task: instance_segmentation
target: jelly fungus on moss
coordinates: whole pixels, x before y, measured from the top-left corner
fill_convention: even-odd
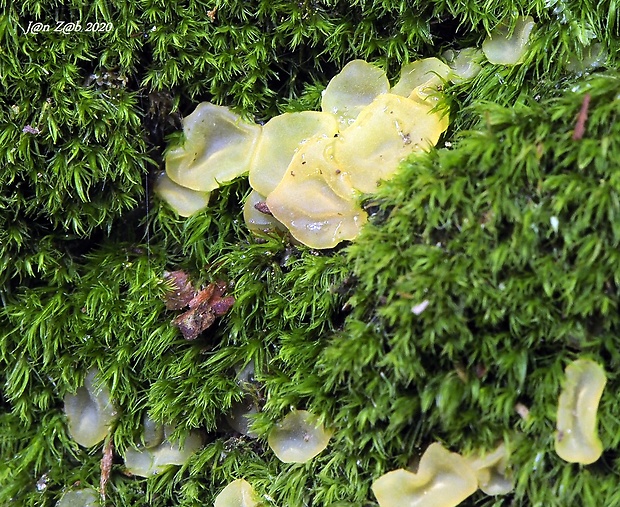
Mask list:
[[[295,410],[290,413],[279,422],[275,424],[268,436],[268,445],[279,459],[285,463],[304,463],[315,457],[326,448],[333,433],[325,429],[322,424],[318,423],[316,416],[305,410]]]
[[[403,66],[401,72],[399,80],[390,91],[390,93],[405,97],[409,97],[415,91],[417,95],[423,98],[439,90],[447,80],[451,70],[445,63],[436,58],[427,58],[425,59],[416,61]]]
[[[366,214],[357,204],[353,189],[347,181],[348,174],[334,159],[332,150],[333,139],[320,135],[303,145],[293,158],[285,175],[275,189],[267,198],[266,203],[273,216],[287,227],[293,237],[308,246],[315,248],[332,248],[342,241],[355,238],[366,221]]]
[[[183,132],[185,136],[185,144],[166,153],[166,172],[169,178],[176,183],[193,190],[204,192],[216,189],[224,182],[229,182],[247,172],[255,146],[261,133],[261,126],[245,121],[226,107],[215,105],[204,101],[188,116],[183,121]]]
[[[68,420],[69,433],[76,442],[84,447],[90,447],[102,441],[108,433],[110,426],[117,417],[118,413],[111,400],[109,391],[106,386],[102,385],[98,379],[98,373],[97,369],[91,369],[86,375],[83,387],[78,388],[75,394],[66,394],[64,400],[64,410]]]
[[[338,123],[336,118],[333,114],[311,111],[287,113],[274,117],[263,126],[263,130],[249,168],[249,181],[252,188],[261,194],[266,196],[274,190],[283,177],[296,151],[312,137],[322,134],[328,137],[332,137],[338,133]]]
[[[93,488],[86,488],[82,489],[67,491],[57,503],[55,507],[98,507],[101,505],[97,491]]]
[[[482,45],[482,50],[490,63],[502,65],[514,65],[522,62],[525,55],[529,47],[529,38],[532,31],[535,26],[534,19],[530,16],[519,16],[515,23],[514,29],[511,34],[509,25],[501,25],[486,38]]]
[[[385,72],[363,60],[354,60],[345,65],[341,72],[331,79],[323,94],[321,106],[322,111],[335,114],[338,118],[341,129],[348,127],[364,107],[371,103],[377,96],[388,92],[390,86]]]
[[[204,192],[193,190],[178,184],[171,180],[164,171],[157,178],[155,182],[154,191],[158,196],[170,205],[170,207],[182,217],[188,217],[205,208],[208,204],[210,196],[210,192]]]
[[[203,440],[199,432],[193,431],[188,434],[184,440],[182,447],[178,440],[170,440],[175,427],[168,425],[160,426],[146,416],[144,420],[143,444],[139,445],[134,448],[127,448],[125,455],[125,466],[128,472],[141,477],[148,477],[160,473],[170,466],[175,465],[182,465],[198,450],[202,447]]]
[[[254,507],[258,505],[257,496],[251,485],[245,479],[238,479],[228,484],[217,496],[214,503],[214,507]]]
[[[477,453],[466,458],[475,473],[478,481],[479,488],[487,495],[503,495],[511,492],[514,488],[513,483],[506,470],[508,461],[508,450],[503,442],[493,451],[486,453]]]
[[[572,463],[591,464],[599,459],[603,451],[603,446],[597,432],[596,420],[599,401],[601,397],[607,380],[604,369],[594,361],[587,359],[579,359],[568,365],[565,370],[565,379],[563,388],[559,398],[557,416],[557,431],[555,435],[555,451],[564,460]]]
[[[401,507],[405,506],[426,507],[454,507],[471,495],[477,490],[478,484],[474,471],[463,457],[447,450],[438,443],[432,443],[421,457],[417,473],[413,473],[403,469],[394,470],[383,475],[374,481],[371,488],[381,507]]]
[[[460,83],[472,79],[478,75],[482,69],[480,63],[484,57],[482,51],[476,48],[465,48],[461,50],[449,50],[444,53],[444,57],[448,63],[451,71],[448,77],[453,83]]]

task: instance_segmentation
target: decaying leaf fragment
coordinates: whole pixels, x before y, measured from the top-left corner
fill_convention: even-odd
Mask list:
[[[225,314],[235,302],[233,296],[224,296],[227,286],[225,282],[219,281],[210,284],[199,292],[194,289],[187,274],[182,271],[164,272],[165,281],[171,282],[174,287],[164,298],[167,309],[181,309],[189,307],[187,311],[177,317],[172,321],[172,325],[178,327],[185,338],[192,341],[202,332],[212,325],[216,318]]]

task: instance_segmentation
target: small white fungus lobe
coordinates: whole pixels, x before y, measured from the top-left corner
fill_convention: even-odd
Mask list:
[[[245,479],[238,479],[228,484],[220,493],[219,493],[214,502],[214,507],[254,507],[258,505],[257,496],[251,485]]]
[[[511,34],[509,25],[503,25],[499,27],[486,38],[482,45],[482,50],[490,63],[504,65],[513,65],[521,63],[529,47],[529,41],[530,35],[535,25],[533,18],[530,16],[519,16],[515,23],[514,30]]]
[[[295,410],[290,413],[279,422],[275,424],[268,436],[268,445],[280,460],[285,463],[304,463],[315,457],[326,448],[333,432],[326,430],[317,420],[316,416],[305,410]]]
[[[91,369],[86,375],[83,387],[78,388],[75,394],[66,394],[64,400],[64,410],[68,420],[69,433],[76,442],[84,447],[90,447],[97,444],[103,440],[107,434],[110,426],[117,417],[118,413],[112,402],[108,388],[99,381],[97,369]]]

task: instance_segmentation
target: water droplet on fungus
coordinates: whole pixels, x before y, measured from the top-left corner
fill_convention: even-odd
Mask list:
[[[401,507],[405,506],[426,507],[454,507],[471,495],[477,490],[478,484],[474,471],[463,457],[444,448],[438,443],[432,443],[421,457],[417,473],[413,473],[403,469],[394,470],[383,475],[373,482],[371,488],[381,507]]]
[[[500,26],[489,35],[482,44],[482,50],[490,63],[502,65],[513,65],[521,63],[529,47],[529,37],[535,25],[533,18],[530,16],[519,16],[515,23],[514,31],[510,34],[510,27],[505,24]]]
[[[119,415],[110,398],[110,393],[106,386],[102,385],[97,378],[99,372],[95,369],[91,369],[86,375],[83,387],[78,388],[75,394],[66,394],[64,400],[64,410],[68,420],[69,433],[76,442],[84,447],[90,447],[102,441],[108,433],[110,426]]]
[[[562,391],[559,398],[557,417],[557,431],[555,437],[555,451],[563,460],[573,463],[589,464],[598,460],[602,454],[603,446],[597,432],[596,420],[599,401],[606,383],[606,375],[604,369],[594,361],[587,359],[579,359],[569,364],[565,370],[565,378]]]
[[[257,496],[251,485],[245,479],[238,479],[228,484],[217,496],[214,503],[214,507],[254,507],[258,505]]]
[[[276,456],[284,463],[304,463],[315,457],[326,448],[333,433],[326,430],[317,420],[316,416],[305,410],[295,410],[290,413],[279,422],[275,424],[268,436],[268,444]]]

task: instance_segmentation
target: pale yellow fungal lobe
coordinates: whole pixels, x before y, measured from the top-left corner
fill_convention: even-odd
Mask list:
[[[598,406],[606,381],[605,371],[600,365],[590,359],[581,359],[573,362],[566,367],[564,384],[559,399],[557,417],[557,431],[555,437],[555,449],[560,458],[568,462],[574,463],[589,464],[598,460],[603,452],[603,446],[597,432],[596,421]]]
[[[414,100],[394,94],[384,94],[379,96],[361,112],[355,122],[334,141],[334,157],[338,162],[350,175],[351,183],[355,189],[365,193],[375,192],[379,181],[391,178],[403,160],[416,151],[427,151],[436,144],[440,136],[448,127],[448,118],[443,111],[430,112],[437,105],[431,100]]]
[[[87,374],[84,381],[84,386],[79,388],[75,394],[66,394],[64,400],[64,410],[68,420],[69,433],[76,442],[84,447],[90,447],[99,443],[105,438],[111,425],[118,415],[117,411],[111,400],[108,388],[99,381],[97,369],[92,369]]]
[[[256,206],[266,202],[266,197],[254,190],[248,195],[244,204],[243,211],[244,220],[249,230],[255,232],[264,232],[276,230],[286,231],[288,229],[271,214],[260,211]]]
[[[423,98],[434,92],[439,90],[447,79],[451,71],[450,67],[437,58],[432,57],[416,61],[403,66],[401,72],[400,79],[390,91],[393,94],[408,97],[415,91],[419,96]]]
[[[210,198],[210,192],[201,192],[179,185],[170,179],[165,172],[162,172],[156,180],[154,188],[154,192],[162,199],[167,202],[170,207],[182,217],[188,217],[199,211],[207,206]]]
[[[367,219],[367,215],[357,204],[355,192],[350,183],[350,178],[346,169],[336,162],[333,153],[334,137],[317,136],[303,145],[293,158],[283,178],[274,191],[267,196],[267,206],[277,220],[285,225],[295,239],[313,248],[332,248],[342,241],[354,239]]]
[[[182,465],[198,450],[202,447],[203,439],[198,432],[192,431],[185,437],[182,447],[178,440],[170,440],[175,427],[167,425],[162,426],[155,423],[149,418],[145,418],[143,439],[144,443],[134,448],[127,448],[125,455],[125,467],[132,474],[143,477],[148,477],[160,473],[170,466],[175,465]]]
[[[165,158],[167,175],[174,182],[190,189],[203,192],[213,190],[225,182],[229,182],[247,172],[255,146],[261,133],[261,126],[246,121],[226,107],[218,106],[205,101],[196,107],[195,111],[183,120],[183,132],[185,136],[185,144],[168,152]]]
[[[475,473],[468,463],[466,459],[458,454],[450,452],[438,443],[432,443],[421,457],[417,473],[413,473],[403,469],[391,471],[375,480],[371,488],[381,507],[454,507],[471,495],[477,490],[478,484]]]
[[[354,60],[345,65],[341,72],[331,79],[322,97],[322,111],[336,115],[342,128],[346,128],[355,119],[362,109],[373,101],[377,96],[388,92],[390,87],[386,74],[380,69],[363,60]]]
[[[57,503],[55,507],[98,507],[101,505],[98,492],[92,488],[86,488],[77,490],[67,491]]]
[[[490,63],[503,65],[513,65],[521,63],[529,47],[529,37],[535,25],[533,18],[530,16],[521,16],[517,18],[513,33],[510,32],[510,27],[506,25],[500,26],[489,36],[485,40],[482,45],[482,50]]]
[[[258,505],[257,495],[251,485],[245,479],[237,479],[226,486],[217,496],[214,503],[214,507],[254,507]]]
[[[312,111],[287,113],[274,117],[263,126],[263,132],[260,138],[249,168],[249,182],[253,189],[264,195],[271,193],[281,180],[294,155],[304,143],[317,135],[323,134],[328,137],[332,137],[338,132],[339,124],[335,116],[329,113]]]
[[[455,83],[460,83],[472,79],[477,76],[482,69],[480,63],[484,56],[481,50],[474,48],[466,48],[457,51],[453,50],[446,51],[443,56],[445,57],[451,70],[448,78]]]
[[[507,467],[509,455],[506,446],[502,443],[493,451],[486,453],[481,453],[470,456],[467,459],[471,467],[475,472],[477,479],[479,488],[487,495],[502,495],[507,494],[514,489],[514,485],[507,471]]]
[[[318,422],[317,417],[305,410],[295,410],[285,417],[273,427],[268,436],[268,445],[279,459],[285,463],[304,463],[315,457],[326,448],[333,432],[327,430]]]

